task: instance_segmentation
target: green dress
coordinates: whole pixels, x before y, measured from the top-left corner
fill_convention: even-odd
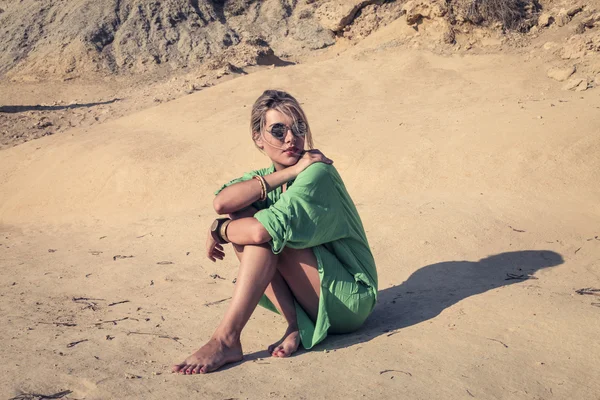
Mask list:
[[[272,238],[270,245],[274,254],[278,254],[286,247],[297,249],[311,248],[316,256],[321,284],[321,290],[317,320],[313,322],[296,301],[297,318],[302,345],[308,350],[324,339],[328,333],[349,333],[359,328],[371,312],[377,300],[377,274],[374,259],[369,247],[361,220],[340,176],[332,165],[316,162],[299,174],[294,181],[288,182],[286,192],[280,187],[268,193],[266,201],[255,202],[252,206],[259,210],[254,216],[266,229]],[[233,184],[251,179],[256,175],[264,176],[275,172],[275,167],[271,167],[250,172],[222,186],[215,194]],[[278,312],[271,301],[264,294],[259,304],[272,311]]]

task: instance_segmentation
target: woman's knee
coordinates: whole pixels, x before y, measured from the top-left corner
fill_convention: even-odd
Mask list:
[[[243,255],[244,257],[245,249],[246,249],[254,247],[260,247],[266,249],[271,250],[270,246],[268,244],[252,245],[242,245],[234,244],[232,243],[233,248],[237,257],[239,261],[242,261]],[[278,257],[278,255],[273,255],[274,257]]]

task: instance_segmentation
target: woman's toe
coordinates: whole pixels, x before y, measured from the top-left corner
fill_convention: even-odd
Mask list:
[[[273,349],[272,354],[273,356],[277,357],[279,356],[279,352],[282,350],[282,346],[280,345],[278,346],[277,346]]]
[[[181,363],[181,364],[174,365],[172,368],[172,371],[173,373],[180,372],[182,368],[186,365],[185,363]]]

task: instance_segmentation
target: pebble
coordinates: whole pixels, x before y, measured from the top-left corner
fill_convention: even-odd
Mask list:
[[[549,25],[553,22],[554,19],[550,13],[544,12],[539,16],[538,21],[538,26],[541,27],[545,27]]]
[[[564,90],[577,90],[578,87],[584,83],[587,89],[587,82],[585,79],[581,78],[572,78],[561,88]]]
[[[570,67],[562,68],[552,68],[547,71],[547,75],[548,77],[561,82],[566,80],[576,71],[576,67],[574,66],[568,66]]]

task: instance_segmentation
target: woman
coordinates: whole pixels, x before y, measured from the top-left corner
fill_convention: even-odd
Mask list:
[[[359,328],[373,309],[377,295],[377,275],[374,260],[359,216],[332,161],[317,150],[303,150],[313,148],[311,132],[305,114],[296,99],[283,91],[267,90],[254,103],[251,118],[251,132],[255,145],[272,160],[271,167],[251,172],[226,184],[215,193],[214,206],[216,213],[230,217],[214,220],[207,241],[207,255],[213,262],[225,258],[223,243],[231,243],[240,262],[240,267],[231,303],[222,321],[208,342],[183,362],[173,367],[173,372],[192,374],[214,371],[225,364],[241,360],[243,356],[240,338],[242,330],[258,304],[279,313],[286,319],[288,326],[282,338],[267,349],[275,357],[287,357],[294,353],[301,343],[308,350],[324,339],[328,333],[349,333]]]

